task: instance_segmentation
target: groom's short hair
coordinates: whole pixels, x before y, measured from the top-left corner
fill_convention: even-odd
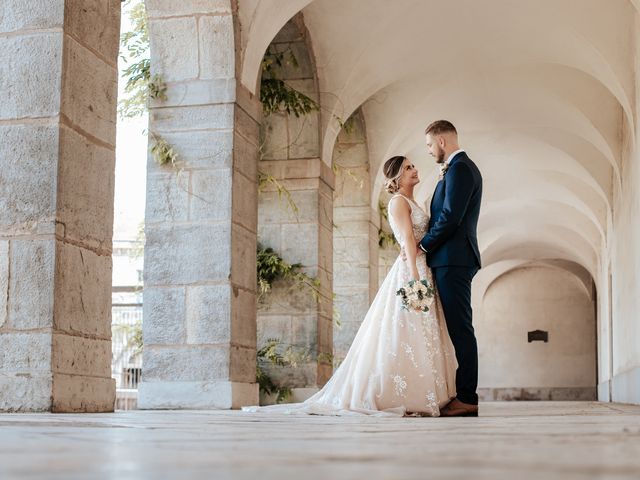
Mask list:
[[[450,122],[446,120],[437,120],[430,124],[425,130],[425,135],[429,134],[434,135],[439,135],[445,133],[452,132],[456,134],[458,133],[454,125]]]

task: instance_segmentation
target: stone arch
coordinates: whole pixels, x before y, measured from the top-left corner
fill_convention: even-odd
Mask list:
[[[483,306],[475,323],[480,349],[480,395],[486,399],[508,399],[591,400],[596,398],[597,373],[596,368],[596,291],[591,275],[578,265],[567,262],[538,260],[500,266],[498,270],[481,274],[473,293],[481,293]],[[549,343],[527,341],[527,332],[535,330],[548,331]]]
[[[296,368],[266,368],[275,381],[293,388],[293,398],[301,398],[324,384],[331,374],[332,332],[332,231],[334,174],[320,159],[320,143],[319,132],[321,109],[301,116],[277,112],[264,117],[261,126],[261,157],[257,167],[262,174],[270,176],[289,192],[285,194],[295,206],[296,212],[283,198],[276,185],[266,183],[259,197],[258,238],[262,246],[272,248],[291,264],[302,264],[305,272],[319,281],[319,297],[315,298],[307,290],[279,284],[275,285],[258,306],[258,346],[264,345],[268,339],[277,339],[286,345],[309,354]],[[313,49],[301,15],[296,15],[283,26],[266,48],[276,51],[293,53],[298,65],[287,65],[278,72],[278,77],[291,87],[305,94],[320,105],[317,77]]]

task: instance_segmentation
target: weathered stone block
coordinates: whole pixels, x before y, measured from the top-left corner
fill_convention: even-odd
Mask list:
[[[210,221],[214,222],[227,221],[231,221],[232,209],[232,173],[231,169],[218,169],[216,170],[199,170],[191,172],[191,195],[189,195],[190,207],[190,219],[194,221]]]
[[[358,285],[368,285],[369,281],[369,270],[368,266],[364,267],[357,266],[353,266],[352,268],[347,270],[343,270],[342,275],[338,276],[334,279],[334,289],[338,289],[338,287],[351,286],[355,284]]]
[[[278,340],[284,343],[293,344],[292,325],[292,317],[289,315],[274,315],[259,313],[257,321],[257,333],[258,345],[262,347],[269,340]]]
[[[111,343],[111,339],[94,339],[54,333],[52,343],[52,372],[72,375],[84,375],[88,376],[109,378],[111,375],[111,360],[112,356]]]
[[[295,182],[289,182],[293,190],[297,190],[312,189],[308,185],[314,185],[313,189],[317,189],[318,179],[323,175],[322,161],[317,157],[312,159],[287,159],[286,161],[262,160],[260,164],[261,170],[269,173],[279,179],[288,180],[295,180]],[[311,179],[311,183],[303,181],[305,179]]]
[[[143,376],[145,382],[151,382],[165,380],[169,380],[177,382],[184,381],[200,381],[223,380],[229,378],[229,345],[204,346],[186,345],[178,347],[171,347],[149,346],[145,348],[143,355],[143,363],[145,367]]]
[[[299,223],[315,222],[318,218],[318,196],[316,191],[310,190],[290,191],[291,199],[297,208],[297,213],[292,212],[287,199],[283,196],[279,197],[277,192],[269,191],[265,189],[261,194],[259,199],[258,220],[259,224],[290,223],[301,222]]]
[[[253,178],[257,179],[258,173],[258,147],[243,137],[234,132],[233,139],[233,163],[234,169],[238,171],[250,179]]]
[[[264,117],[261,127],[261,136],[263,140],[262,158],[265,160],[283,160],[288,158],[288,146],[289,140],[288,135],[287,116],[283,114],[275,113]]]
[[[333,270],[333,244],[332,231],[320,225],[319,229],[318,244],[318,259],[319,257],[318,266],[330,272]]]
[[[0,32],[12,32],[22,30],[30,30],[52,28],[59,28],[63,26],[65,0],[33,0],[26,2],[23,0],[3,0],[2,7],[2,13],[0,16]]]
[[[54,290],[53,286],[55,266],[55,249],[54,240],[13,240],[10,247],[11,251],[9,290],[9,322],[15,329],[32,329],[48,327],[52,326],[54,300]]]
[[[213,285],[211,286],[193,286],[186,289],[186,316],[187,344],[218,344],[230,342],[231,338],[231,289],[229,285]]]
[[[145,263],[145,286],[170,285],[186,285],[204,281],[227,280],[231,271],[231,231],[229,225],[182,225],[178,226],[155,226],[146,230]]]
[[[218,129],[216,130],[229,129],[229,134],[233,127],[233,104],[218,104],[216,105],[193,106],[183,107],[170,107],[159,109],[153,109],[150,113],[153,131],[161,133],[164,137],[165,132],[173,133],[178,132],[188,132],[191,130]]]
[[[299,117],[289,116],[288,127],[289,146],[288,153],[289,158],[303,159],[308,158],[317,158],[320,153],[319,130],[319,119],[317,114],[310,114]]]
[[[79,333],[91,335],[104,339],[111,340],[111,291],[112,261],[110,256],[98,255],[92,251],[74,245],[57,242],[56,263],[55,304],[54,323],[57,330],[69,333]]]
[[[233,223],[231,244],[234,248],[234,253],[231,266],[231,281],[233,285],[252,291],[256,291],[257,273],[256,259],[257,243],[257,238],[255,233],[247,231],[246,229]]]
[[[11,374],[0,373],[0,411],[5,412],[37,412],[48,411],[51,407],[52,385],[52,377],[51,373],[34,374],[35,373],[23,374]]]
[[[121,0],[65,0],[66,5],[65,14],[65,33],[68,33],[84,45],[99,53],[111,65],[116,66],[120,38],[119,33]]]
[[[256,312],[257,304],[256,295],[252,292],[242,289],[233,286],[231,290],[232,295],[231,300],[231,340],[233,344],[243,346],[255,348],[256,344]]]
[[[183,0],[179,2],[172,0],[146,0],[147,12],[150,17],[161,17],[180,16],[198,14],[232,14],[231,0]]]
[[[230,349],[230,364],[229,379],[235,382],[251,383],[256,381],[256,350],[251,347],[245,347],[236,345],[232,345]]]
[[[71,123],[115,149],[116,131],[116,115],[115,108],[117,100],[117,70],[111,65],[107,64],[93,53],[68,36],[65,41],[65,49],[63,71],[62,96],[61,113],[65,115]]]
[[[260,130],[260,125],[257,119],[253,118],[250,114],[238,105],[234,104],[234,121],[235,119],[234,128],[237,133],[251,143],[259,146]]]
[[[143,345],[164,344],[162,345],[179,344],[186,342],[186,296],[184,288],[157,288],[145,286],[143,294],[144,298],[143,306],[144,310],[143,335]]]
[[[369,296],[368,285],[360,288],[354,288],[344,287],[337,293],[334,301],[336,308],[340,315],[342,324],[352,322],[361,323],[369,308]]]
[[[291,324],[291,343],[295,345],[304,345],[311,349],[315,349],[318,341],[317,335],[318,333],[318,315],[297,315],[292,317]]]
[[[185,17],[181,18],[164,19],[150,18],[149,27],[152,74],[161,74],[166,81],[176,81],[194,79],[198,77],[199,66],[198,61],[198,38],[196,17]]]
[[[53,398],[52,411],[62,413],[84,413],[113,412],[115,403],[115,380],[111,378],[103,378],[87,376],[69,375],[58,373],[54,373],[53,377],[52,400]]]
[[[55,216],[56,200],[56,187],[58,139],[58,128],[50,126],[16,125],[14,126],[0,126],[0,136],[3,140],[0,144],[0,158],[10,161],[12,167],[0,169],[0,182],[3,186],[0,198],[0,229],[4,234],[40,232],[43,228],[52,231]]]
[[[172,171],[167,173],[163,172],[159,173],[149,173],[147,177],[147,190],[145,214],[145,220],[147,224],[162,222],[184,222],[188,220],[189,210],[189,183],[190,172],[182,172],[178,174]]]
[[[340,236],[338,233],[333,240],[333,251],[334,265],[338,265],[344,268],[350,268],[350,265],[356,264],[359,265],[368,265],[369,261],[369,239],[368,235],[352,236]]]
[[[40,333],[31,332],[27,333],[4,333],[0,334],[0,371],[6,374],[13,373],[30,374],[40,372],[48,372],[51,368],[51,356],[52,342],[50,333]]]
[[[57,204],[58,210],[57,217],[59,222],[64,224],[64,236],[101,249],[112,250],[113,217],[114,203],[113,204],[115,158],[114,151],[95,144],[64,125],[60,129],[60,164],[58,172]]]
[[[283,245],[281,254],[286,261],[292,264],[296,263],[300,263],[306,266],[318,265],[318,224],[308,223],[306,224],[290,224],[282,225]]]
[[[271,291],[264,296],[258,307],[260,314],[265,313],[273,314],[290,315],[294,312],[301,313],[307,313],[316,312],[318,307],[317,302],[309,289],[290,282],[286,282],[278,280],[273,283]]]
[[[9,266],[10,262],[9,251],[9,241],[0,241],[0,327],[1,329],[8,319],[7,301],[9,290]]]
[[[279,224],[263,225],[259,224],[258,230],[258,241],[264,248],[271,247],[274,251],[279,252],[281,251],[281,227]]]
[[[342,167],[350,169],[359,168],[368,168],[369,161],[368,156],[368,151],[365,143],[337,143],[334,152],[334,161]]]
[[[213,168],[229,168],[232,166],[233,152],[233,134],[229,131],[189,131],[187,132],[167,132],[162,135],[165,140],[175,148],[179,156],[179,161],[184,162],[185,169]],[[152,159],[149,170],[155,172],[160,172],[161,169]]]
[[[234,221],[252,232],[257,232],[258,214],[258,186],[255,178],[249,179],[242,174],[234,170],[233,174],[232,205],[234,217]]]
[[[236,79],[222,79],[210,79],[206,80],[196,79],[188,81],[165,82],[166,88],[166,99],[150,99],[150,107],[184,106],[210,104],[227,103],[235,102],[236,94]]]
[[[51,33],[39,35],[27,35],[4,38],[0,52],[0,89],[3,93],[3,100],[0,104],[0,119],[12,119],[28,117],[47,117],[56,115],[60,108],[60,94],[62,75],[62,33]]]
[[[221,15],[200,17],[198,28],[199,33],[200,65],[200,78],[204,79],[223,78],[233,78],[235,74],[235,58],[234,35],[233,17],[230,13],[229,15]]]
[[[139,387],[138,408],[145,409],[227,409],[258,404],[258,383],[243,383],[224,381],[170,382],[153,382],[143,381]]]
[[[333,217],[334,221],[345,234],[355,233],[360,234],[366,234],[368,231],[368,225],[371,220],[370,209],[368,206],[349,206],[334,208]],[[377,227],[375,236],[377,237]]]

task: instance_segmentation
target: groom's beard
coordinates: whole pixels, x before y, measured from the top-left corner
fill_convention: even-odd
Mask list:
[[[437,153],[436,159],[438,164],[443,164],[445,160],[445,152],[443,149],[439,149]]]

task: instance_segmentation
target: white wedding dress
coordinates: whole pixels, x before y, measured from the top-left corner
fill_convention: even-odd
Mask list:
[[[408,282],[410,273],[405,261],[399,255],[382,284],[363,321],[344,360],[322,389],[303,403],[274,405],[261,407],[242,407],[246,411],[317,414],[322,415],[352,415],[363,414],[381,416],[401,416],[407,414],[439,416],[439,409],[455,397],[455,376],[457,365],[454,349],[448,334],[442,309],[437,294],[428,313],[419,313],[403,310],[396,291]],[[421,239],[426,232],[429,218],[425,211],[412,201],[400,195],[391,198],[402,197],[410,204],[415,239]],[[417,264],[420,277],[433,282],[431,271],[427,267],[424,252],[418,249]],[[396,238],[401,245],[405,243],[393,218],[389,214],[389,222]]]

